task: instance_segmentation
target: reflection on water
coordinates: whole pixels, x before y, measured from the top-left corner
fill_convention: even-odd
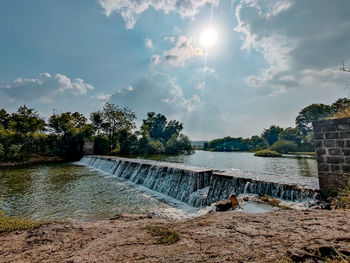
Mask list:
[[[108,177],[99,172],[86,167],[70,164],[57,164],[53,165],[44,165],[19,168],[12,168],[0,169],[0,202],[9,215],[29,218],[38,220],[43,219],[63,219],[77,221],[83,221],[101,219],[107,219],[118,213],[154,213],[161,216],[178,217],[189,216],[197,210],[193,210],[185,212],[182,207],[177,208],[176,205],[180,205],[176,203],[169,205],[169,200],[164,196],[154,196],[145,189],[134,187],[117,178]]]
[[[154,160],[181,163],[188,165],[204,167],[211,169],[223,170],[238,176],[246,177],[270,181],[296,184],[307,187],[318,188],[317,169],[317,163],[315,159],[311,158],[297,158],[290,156],[287,158],[274,158],[258,157],[254,156],[254,153],[244,152],[219,152],[197,151],[191,155],[169,156],[159,156],[147,157]]]

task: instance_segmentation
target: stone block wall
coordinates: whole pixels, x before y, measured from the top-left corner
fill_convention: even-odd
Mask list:
[[[341,119],[332,119],[313,122],[314,134],[314,140],[316,149],[318,168],[320,190],[323,197],[335,195],[338,189],[347,185],[348,185],[350,178],[350,118],[345,118]]]

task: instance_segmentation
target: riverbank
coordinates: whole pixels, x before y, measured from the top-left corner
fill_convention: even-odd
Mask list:
[[[27,165],[36,165],[41,164],[58,163],[64,162],[68,161],[59,156],[47,156],[33,155],[24,161],[14,161],[0,162],[0,168],[5,167],[13,167]]]
[[[305,210],[301,211],[292,210],[290,211],[279,211],[262,214],[249,214],[233,211],[210,214],[192,219],[182,220],[176,220],[152,218],[145,216],[118,216],[114,220],[83,223],[72,223],[47,225],[34,230],[15,232],[0,235],[0,262],[107,262],[240,262],[291,262],[295,261],[310,262],[335,255],[350,256],[350,211]],[[180,240],[170,245],[164,245],[160,242],[156,232],[149,230],[162,229],[174,234]]]

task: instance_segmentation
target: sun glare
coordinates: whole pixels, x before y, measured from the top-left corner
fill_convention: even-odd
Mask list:
[[[215,30],[211,28],[206,28],[208,29],[203,30],[200,37],[200,43],[203,47],[208,48],[209,48],[215,45],[217,41],[217,34]]]

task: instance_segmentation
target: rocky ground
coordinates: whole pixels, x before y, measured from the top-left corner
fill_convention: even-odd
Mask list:
[[[344,258],[344,262],[349,259],[350,251],[350,211],[305,210],[305,211],[287,210],[261,214],[250,214],[234,211],[215,213],[192,219],[180,220],[159,219],[128,215],[117,217],[113,220],[105,221],[81,223],[51,224],[37,229],[0,235],[0,262],[107,262],[294,262],[322,262],[332,254],[339,255]],[[149,230],[155,228],[170,229],[180,237],[179,241],[170,245],[159,244],[156,234]]]

